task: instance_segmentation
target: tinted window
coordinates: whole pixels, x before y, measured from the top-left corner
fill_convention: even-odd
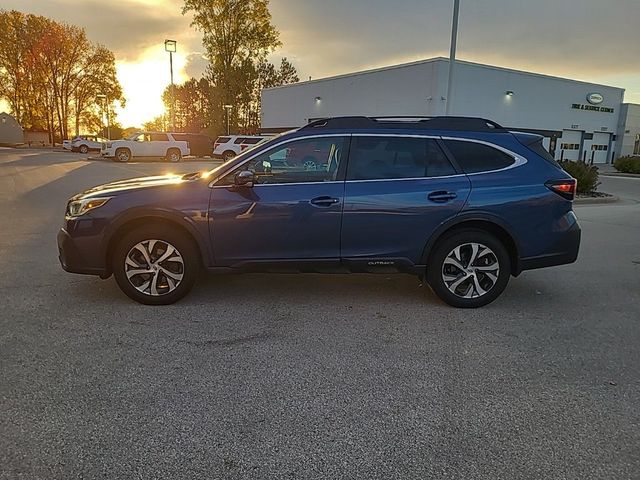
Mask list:
[[[230,138],[231,137],[219,137],[216,139],[216,143],[225,143],[229,142]]]
[[[345,157],[345,151],[346,137],[327,137],[294,141],[274,148],[260,155],[229,174],[222,180],[222,184],[232,184],[236,173],[242,170],[248,170],[254,172],[257,184],[271,184],[333,181],[337,179],[339,166]]]
[[[445,140],[446,145],[454,156],[457,162],[466,173],[472,173],[502,169],[511,165],[516,161],[513,157],[493,147],[479,143],[466,141],[449,140]]]
[[[234,144],[240,144],[244,142],[245,138],[246,137],[238,137],[234,142]]]
[[[367,137],[353,137],[347,176],[348,180],[392,179],[432,177],[456,174],[455,170],[445,156],[435,140],[424,138],[380,137]]]
[[[245,144],[252,145],[259,143],[262,139],[263,138],[245,138],[243,142],[241,143]]]
[[[166,134],[156,133],[151,133],[150,136],[150,140],[153,141],[168,141],[168,138]]]

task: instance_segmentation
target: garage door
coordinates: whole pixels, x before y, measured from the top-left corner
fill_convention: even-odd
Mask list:
[[[593,158],[593,164],[600,164],[607,163],[609,154],[610,137],[610,133],[599,132],[595,132],[593,138],[591,148],[591,152],[588,152],[589,158]]]
[[[578,160],[580,157],[580,147],[583,133],[582,131],[568,130],[563,130],[562,138],[559,141],[560,148],[557,148],[557,157],[567,160]]]

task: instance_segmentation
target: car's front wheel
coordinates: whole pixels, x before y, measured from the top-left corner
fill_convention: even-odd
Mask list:
[[[184,297],[192,288],[197,278],[200,266],[197,246],[189,236],[173,228],[164,226],[145,226],[130,232],[116,246],[112,259],[112,267],[115,279],[123,292],[137,302],[150,305],[165,305],[174,303]]]
[[[430,257],[427,267],[427,281],[438,297],[448,304],[459,308],[474,308],[484,306],[495,300],[506,289],[511,273],[511,262],[506,248],[498,238],[482,230],[463,230],[447,235],[437,243]]]

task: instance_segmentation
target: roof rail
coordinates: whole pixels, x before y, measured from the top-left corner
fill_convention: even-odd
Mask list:
[[[404,128],[438,130],[490,131],[495,132],[506,132],[507,130],[496,122],[487,119],[475,117],[445,116],[424,117],[420,116],[387,116],[377,117],[355,116],[346,116],[344,117],[332,117],[313,121],[299,129],[302,130],[319,128],[336,129],[365,129],[374,128],[385,129]]]

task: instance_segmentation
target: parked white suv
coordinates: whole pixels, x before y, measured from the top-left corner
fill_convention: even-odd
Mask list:
[[[70,146],[71,151],[75,152],[79,152],[85,154],[91,151],[101,151],[103,144],[107,142],[107,140],[103,138],[93,135],[82,135],[77,137],[72,140]]]
[[[190,153],[187,141],[179,141],[174,138],[174,134],[161,132],[139,132],[126,139],[111,141],[102,145],[101,156],[110,158],[120,162],[127,162],[136,157],[164,157],[167,161],[178,162]]]
[[[228,161],[243,151],[259,143],[269,137],[263,136],[239,135],[228,135],[226,136],[221,136],[216,139],[214,146],[213,156]]]

